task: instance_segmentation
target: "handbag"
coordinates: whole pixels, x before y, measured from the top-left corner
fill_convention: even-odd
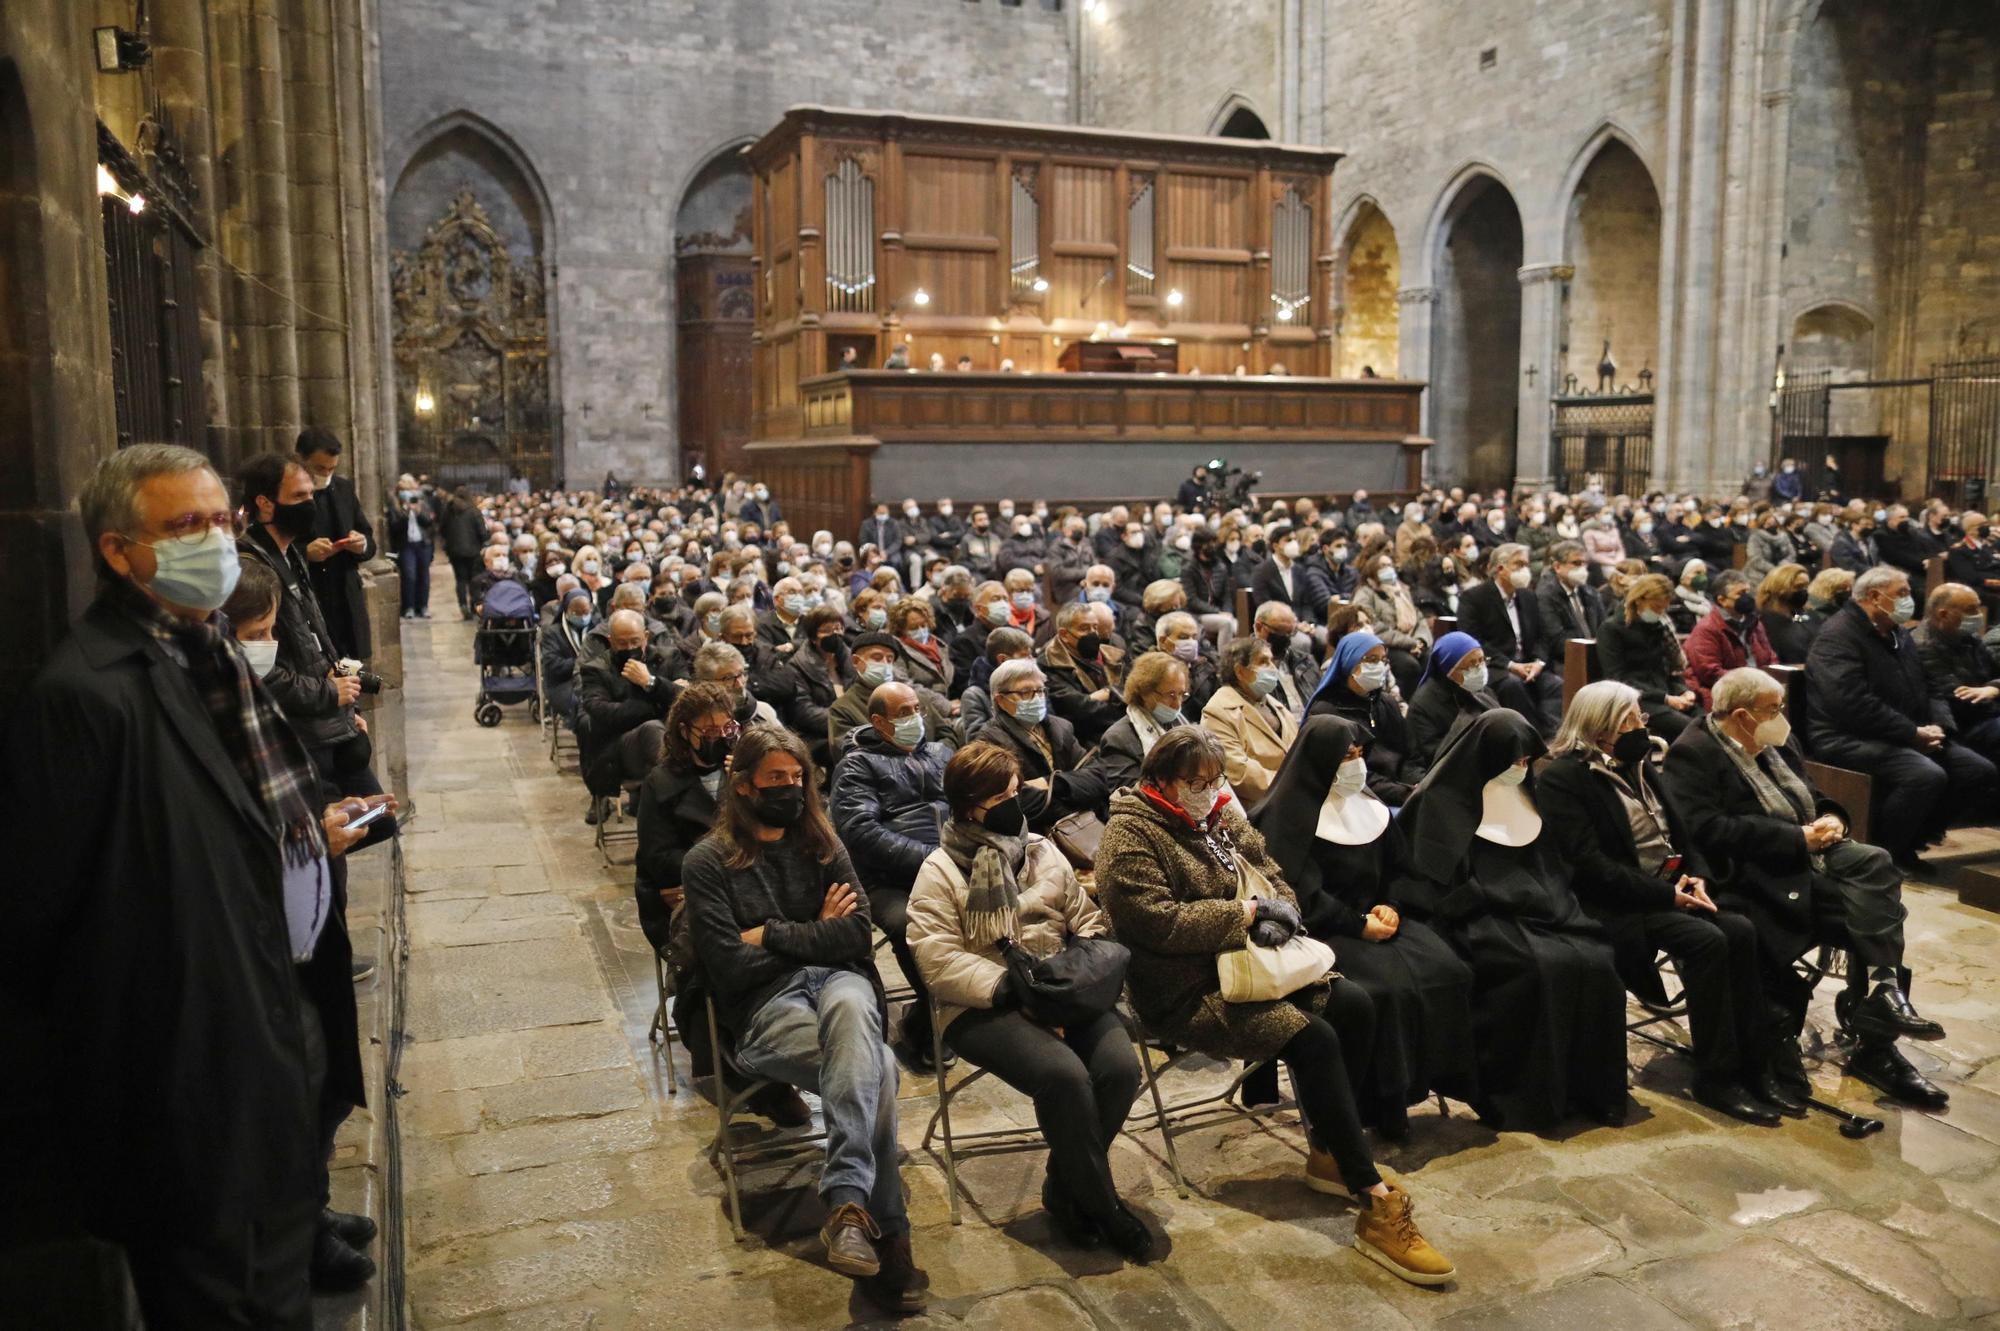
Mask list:
[[[1335,968],[1335,954],[1330,946],[1299,932],[1279,948],[1268,948],[1246,940],[1245,946],[1216,954],[1221,997],[1227,1002],[1258,1002],[1279,1000],[1328,976]],[[1237,900],[1241,901],[1269,893],[1271,885],[1267,877],[1239,853]]]
[[[1080,810],[1058,820],[1048,828],[1048,838],[1077,871],[1093,870],[1100,842],[1105,830],[1105,824],[1090,810]]]
[[[1123,945],[1106,938],[1070,936],[1062,950],[1038,960],[1011,938],[1001,938],[999,945],[1024,1013],[1040,1025],[1056,1027],[1084,1024],[1110,1010],[1119,999],[1131,955]]]

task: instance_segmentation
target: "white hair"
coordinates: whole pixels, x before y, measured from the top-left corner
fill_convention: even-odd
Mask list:
[[[1764,670],[1751,666],[1744,666],[1725,672],[1713,687],[1711,693],[1711,715],[1722,717],[1736,711],[1752,708],[1760,698],[1774,692],[1782,697],[1785,691],[1782,683]]]
[[[1885,589],[1900,580],[1908,583],[1908,574],[1902,569],[1889,565],[1876,565],[1863,572],[1855,580],[1852,591],[1852,599],[1858,602],[1863,600],[1878,590]]]
[[[1603,740],[1612,735],[1629,708],[1639,701],[1640,695],[1636,689],[1620,681],[1605,679],[1583,686],[1572,698],[1551,746],[1551,752],[1558,756],[1571,753],[1601,749]]]
[[[993,669],[988,688],[989,695],[995,697],[1012,689],[1015,685],[1032,677],[1038,680],[1042,677],[1040,668],[1032,658],[1017,658],[1002,663]]]

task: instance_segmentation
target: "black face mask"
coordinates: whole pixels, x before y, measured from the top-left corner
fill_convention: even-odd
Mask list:
[[[1788,594],[1788,603],[1795,609],[1801,608],[1807,604],[1810,596],[1809,589],[1799,589]]]
[[[626,664],[640,657],[641,652],[626,650],[614,650],[610,655],[610,662],[614,673],[621,672]]]
[[[1612,747],[1612,757],[1622,763],[1635,763],[1646,757],[1651,749],[1651,739],[1648,731],[1642,728],[1623,732],[1616,738]]]
[[[732,747],[732,743],[728,738],[717,736],[698,740],[692,747],[694,756],[699,765],[708,769],[718,768],[727,757]]]
[[[1025,816],[1017,796],[987,810],[984,817],[983,825],[989,831],[1000,837],[1018,837],[1025,829]]]
[[[1078,638],[1076,645],[1076,653],[1082,660],[1093,661],[1098,658],[1102,645],[1102,640],[1100,636],[1094,633],[1087,633]]]
[[[750,723],[755,714],[757,703],[756,698],[747,691],[735,700],[734,715],[740,725]]]
[[[675,608],[675,602],[673,596],[661,596],[653,599],[650,606],[656,617],[664,619],[672,615]]]
[[[799,786],[781,786],[756,789],[752,802],[753,812],[758,821],[767,827],[789,828],[799,820],[804,811],[804,789]]]
[[[1735,614],[1740,618],[1747,618],[1755,609],[1755,600],[1753,595],[1746,591],[1738,596],[1733,603],[1732,608]]]
[[[292,504],[273,504],[273,525],[284,535],[293,539],[305,539],[311,536],[316,517],[316,507],[311,499]]]
[[[826,634],[819,637],[815,640],[817,648],[826,655],[834,655],[837,651],[839,639],[838,634]]]
[[[681,591],[682,598],[690,605],[697,601],[702,594],[699,583],[692,583],[685,586]]]

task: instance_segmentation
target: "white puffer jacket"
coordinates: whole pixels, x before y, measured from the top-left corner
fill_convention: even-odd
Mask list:
[[[967,1008],[987,1009],[1007,968],[997,945],[974,950],[967,945],[964,918],[967,879],[944,850],[936,850],[925,859],[912,886],[907,909],[907,939],[925,983],[937,1001],[941,1031]],[[1070,935],[1095,938],[1109,934],[1109,921],[1084,892],[1067,859],[1048,839],[1030,833],[1020,876],[1015,941],[1039,959],[1062,949]]]

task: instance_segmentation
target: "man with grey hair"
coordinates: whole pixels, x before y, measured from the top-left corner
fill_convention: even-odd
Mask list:
[[[1983,641],[1986,626],[1982,600],[1972,587],[1953,581],[1941,584],[1926,597],[1925,618],[1912,634],[1934,699],[1944,702],[1956,722],[1960,740],[1990,761],[2000,762],[2000,669]]]
[[[914,995],[891,1047],[911,1070],[925,1074],[935,1069],[928,992],[906,937],[909,892],[926,857],[938,847],[941,829],[950,814],[944,795],[944,772],[957,743],[927,739],[923,704],[914,686],[895,680],[875,686],[867,698],[868,725],[856,728],[832,772],[828,815],[852,859],[858,879],[867,888],[870,918],[885,934]]]
[[[1099,616],[1110,619],[1110,606],[1087,602],[1068,602],[1056,614],[1056,631],[1039,655],[1047,684],[1050,707],[1075,729],[1078,741],[1087,747],[1095,744],[1109,727],[1124,715],[1125,703],[1118,686],[1122,675],[1122,655],[1110,645]]]
[[[1012,752],[1020,766],[1020,801],[1030,829],[1040,831],[1073,812],[1101,807],[1109,796],[1101,779],[1087,771],[1078,770],[1085,754],[1070,724],[1050,711],[1047,682],[1040,666],[1031,657],[1004,661],[994,668],[988,685],[996,711],[980,733],[981,742],[994,743]]]
[[[1669,749],[1663,772],[1666,788],[1688,823],[1690,839],[1710,865],[1716,900],[1748,914],[1757,924],[1767,994],[1787,1018],[1775,1045],[1772,1069],[1797,1092],[1808,1093],[1796,1043],[1813,987],[1793,970],[1796,960],[1815,945],[1831,943],[1849,949],[1847,988],[1836,999],[1837,1015],[1860,1039],[1847,1071],[1901,1101],[1933,1109],[1945,1107],[1946,1094],[1923,1077],[1895,1048],[1897,1038],[1940,1039],[1944,1028],[1918,1014],[1908,999],[1910,976],[1905,968],[1901,877],[1886,850],[1851,839],[1848,813],[1814,789],[1788,723],[1785,687],[1755,667],[1741,667],[1716,681],[1709,717],[1687,728]]]
[[[722,684],[735,698],[734,713],[739,724],[779,724],[777,713],[769,703],[757,699],[750,693],[747,663],[742,653],[728,643],[718,641],[705,644],[694,654],[692,665],[692,677],[695,682],[712,682]]]
[[[1563,682],[1559,663],[1540,656],[1546,639],[1535,596],[1526,594],[1530,581],[1528,547],[1517,542],[1496,545],[1489,558],[1489,579],[1463,592],[1459,604],[1460,629],[1479,640],[1493,678],[1493,691],[1500,702],[1532,722],[1545,736],[1553,734],[1560,719]]]
[[[1906,626],[1917,614],[1906,572],[1879,564],[1857,576],[1849,602],[1825,621],[1809,652],[1806,671],[1813,703],[1809,708],[1808,748],[1816,759],[1869,773],[1876,788],[1871,825],[1904,873],[1923,872],[1919,850],[1940,840],[1954,818],[1990,819],[1999,777],[1994,764],[1953,737],[1957,725],[1945,701],[1932,696],[1916,646]]]
[[[323,814],[309,760],[218,613],[240,575],[231,497],[205,457],[176,445],[136,444],[107,457],[82,491],[80,517],[98,579],[98,595],[13,710],[0,754],[0,829],[10,853],[9,919],[0,966],[13,1033],[9,1105],[19,1150],[7,1183],[11,1212],[121,1248],[147,1325],[310,1327],[309,1267],[319,1225],[317,1108],[326,1062],[320,1019],[302,989],[303,969],[332,918],[328,839],[344,832]]]

